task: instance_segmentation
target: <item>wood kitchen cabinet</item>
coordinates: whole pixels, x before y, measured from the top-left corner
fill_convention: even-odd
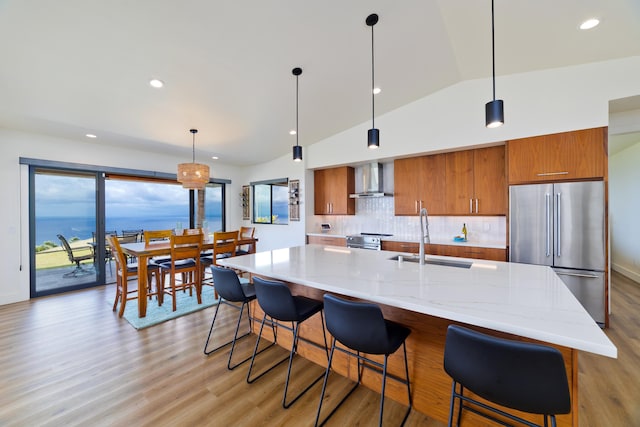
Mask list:
[[[349,195],[355,192],[355,177],[353,167],[344,167],[317,170],[314,171],[314,213],[317,215],[355,215],[355,199],[349,198]]]
[[[602,127],[513,140],[507,141],[508,179],[509,184],[519,184],[533,182],[604,178],[607,171],[607,127]]]
[[[507,250],[505,249],[457,245],[425,244],[425,254],[430,255],[435,255],[455,257],[460,257],[476,259],[483,259],[497,261],[507,261]],[[398,252],[419,253],[419,242],[382,241],[382,250]]]
[[[386,241],[383,240],[381,243],[381,250],[388,251],[402,252],[417,253],[419,252],[419,242]]]
[[[497,261],[507,261],[507,249],[488,248],[469,246],[445,245],[439,245],[444,253],[439,254],[448,256],[490,260]]]
[[[326,245],[339,246],[346,247],[346,237],[328,236],[319,236],[307,235],[307,244],[317,244]]]
[[[421,208],[425,207],[430,215],[441,215],[446,214],[445,197],[445,154],[434,155],[394,160],[394,199],[395,215],[418,215]]]
[[[446,213],[450,215],[507,215],[507,192],[505,166],[505,146],[498,146],[479,149],[460,151],[446,154],[445,192],[446,200]]]

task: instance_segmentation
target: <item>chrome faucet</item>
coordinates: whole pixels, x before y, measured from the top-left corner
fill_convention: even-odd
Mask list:
[[[419,213],[420,219],[420,231],[421,235],[419,245],[419,261],[420,265],[424,265],[425,263],[424,243],[430,244],[428,217],[427,208],[422,208]]]

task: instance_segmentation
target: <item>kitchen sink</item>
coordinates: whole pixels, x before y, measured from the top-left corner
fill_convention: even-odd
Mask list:
[[[425,263],[426,264],[438,265],[443,266],[461,268],[469,269],[473,262],[463,261],[455,261],[436,259],[426,258]],[[417,263],[419,262],[419,258],[416,256],[402,256],[403,261]],[[396,262],[401,255],[397,255],[389,259]]]

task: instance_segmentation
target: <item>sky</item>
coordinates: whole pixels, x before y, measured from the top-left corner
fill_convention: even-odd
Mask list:
[[[105,189],[106,213],[107,217],[139,217],[165,215],[170,216],[188,214],[189,198],[189,191],[178,184],[160,184],[147,182],[116,180],[105,180]],[[35,196],[36,200],[36,217],[74,217],[95,216],[96,181],[93,177],[40,174],[36,174]],[[212,191],[208,191],[207,196],[213,197]],[[162,212],[157,212],[160,207]]]

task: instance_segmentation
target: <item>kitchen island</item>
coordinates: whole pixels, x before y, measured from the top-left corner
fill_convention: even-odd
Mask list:
[[[559,426],[576,426],[578,418],[577,375],[577,351],[584,351],[615,358],[618,351],[555,273],[549,267],[479,260],[429,256],[428,260],[444,262],[468,262],[468,268],[433,264],[420,265],[410,261],[410,254],[399,254],[406,257],[403,261],[391,260],[398,252],[372,251],[320,245],[307,245],[264,252],[221,260],[220,264],[289,283],[295,293],[319,299],[326,292],[381,304],[385,317],[409,326],[413,331],[407,342],[414,408],[442,422],[447,419],[451,381],[442,368],[442,357],[447,326],[453,323],[467,325],[494,335],[545,343],[560,349],[565,360],[572,398],[572,414],[558,417]],[[336,372],[355,379],[355,364],[345,358],[336,364]],[[300,353],[317,363],[327,365],[321,353],[309,346],[301,349]],[[390,381],[387,396],[403,402],[402,389]],[[379,390],[375,376],[368,375],[363,382],[375,390]],[[317,341],[321,341],[319,318],[307,333],[317,333]],[[392,372],[401,372],[401,358],[392,358]],[[482,425],[483,421],[470,417],[471,425]],[[284,334],[278,334],[278,342]]]

